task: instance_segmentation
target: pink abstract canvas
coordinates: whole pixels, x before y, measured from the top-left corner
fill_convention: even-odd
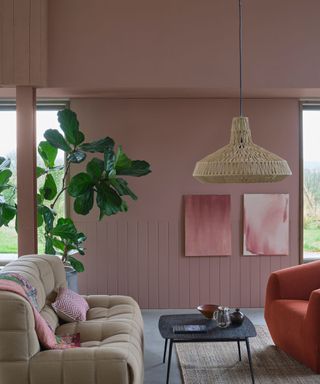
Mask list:
[[[244,255],[288,255],[289,251],[289,194],[246,194],[244,197],[244,235],[243,243],[244,247],[243,251]]]
[[[189,195],[185,197],[185,256],[227,256],[231,255],[231,229],[230,208],[231,204],[229,195]]]

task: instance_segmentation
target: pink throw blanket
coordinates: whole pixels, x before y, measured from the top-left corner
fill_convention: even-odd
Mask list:
[[[29,299],[25,291],[22,286],[17,283],[13,281],[4,279],[0,279],[0,290],[5,291],[13,292],[23,297],[30,303],[33,310],[35,322],[35,328],[39,341],[43,348],[48,349],[64,349],[78,347],[80,346],[80,336],[79,334],[64,336],[56,336],[46,321],[37,310]]]

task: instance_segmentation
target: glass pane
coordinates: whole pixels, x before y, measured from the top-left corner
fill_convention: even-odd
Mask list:
[[[16,111],[0,111],[0,124],[1,130],[0,151],[0,156],[11,158],[11,168],[13,175],[10,180],[10,183],[16,186]],[[15,230],[14,222],[11,222],[8,227],[3,226],[0,230],[0,259],[9,259],[17,257],[17,246],[18,248],[17,234]],[[9,190],[2,193],[6,194],[6,198],[12,199],[14,202],[16,198],[16,191]]]
[[[303,237],[304,259],[311,259],[316,257],[320,257],[320,152],[319,148],[320,138],[320,110],[305,110],[303,113],[303,147],[304,189],[304,197]]]
[[[37,145],[44,140],[44,132],[48,129],[56,129],[61,130],[57,118],[57,111],[51,110],[42,110],[37,112]],[[65,197],[64,192],[55,203],[54,208],[58,215],[59,216],[63,216],[65,211]],[[38,253],[44,253],[45,248],[44,237],[44,226],[38,228]],[[57,187],[58,191],[60,191],[62,186],[62,182],[64,169],[56,171],[52,174],[55,180]],[[56,161],[56,165],[64,165],[64,152],[59,149]],[[43,161],[37,152],[37,166],[44,167]],[[43,185],[44,180],[45,176],[38,177],[38,188]],[[54,203],[54,198],[51,202]]]

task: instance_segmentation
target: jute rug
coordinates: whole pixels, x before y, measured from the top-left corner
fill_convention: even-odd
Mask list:
[[[242,361],[238,362],[238,354],[237,343],[187,343],[176,344],[177,354],[185,384],[226,384],[224,383],[240,384],[251,383],[251,379],[250,374],[245,343],[241,342]],[[315,384],[320,383],[320,375],[316,375],[310,370],[297,362],[275,347],[266,327],[260,326],[256,326],[257,332],[257,337],[250,339],[250,343],[255,380],[256,384]]]

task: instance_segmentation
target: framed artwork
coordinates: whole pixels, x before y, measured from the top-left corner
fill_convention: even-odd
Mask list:
[[[289,194],[245,194],[243,202],[244,206],[243,239],[243,255],[289,255]]]
[[[230,195],[188,195],[184,197],[185,209],[185,256],[231,256],[231,219],[230,217],[231,203]]]

